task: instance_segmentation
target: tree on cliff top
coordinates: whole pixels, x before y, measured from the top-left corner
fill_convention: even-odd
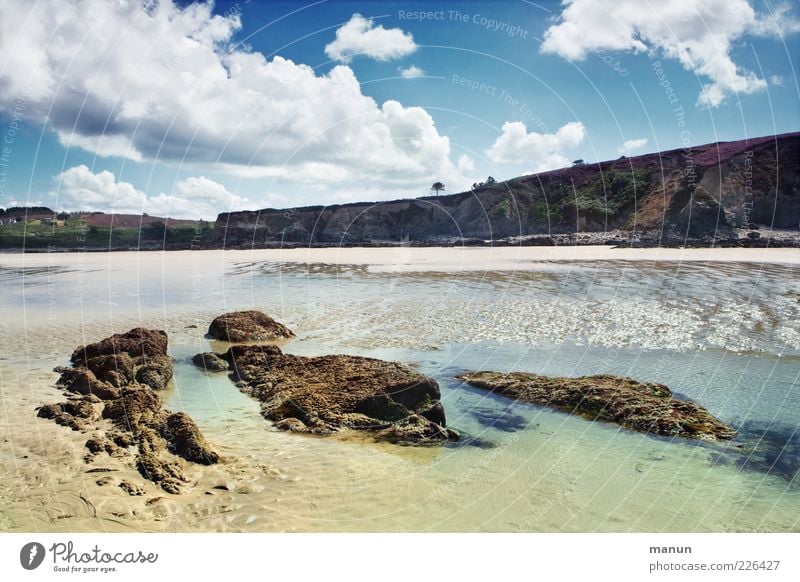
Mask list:
[[[443,183],[436,181],[431,187],[431,191],[432,191],[438,196],[440,192],[445,190],[445,186]]]

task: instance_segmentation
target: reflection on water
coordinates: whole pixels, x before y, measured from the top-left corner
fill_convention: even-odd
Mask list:
[[[800,297],[796,288],[796,267],[789,265],[537,261],[528,271],[414,271],[415,259],[398,250],[398,269],[388,265],[302,263],[250,260],[228,264],[200,261],[189,255],[137,259],[135,266],[79,271],[26,272],[24,287],[5,280],[0,312],[7,326],[25,305],[54,301],[61,326],[135,318],[138,323],[169,329],[177,376],[166,405],[192,414],[208,438],[226,454],[264,468],[264,476],[246,486],[220,530],[373,531],[800,531],[798,469],[800,465],[798,365],[800,361]],[[226,374],[205,374],[189,362],[196,352],[225,348],[202,337],[211,317],[228,309],[263,308],[299,333],[284,349],[295,354],[350,353],[406,361],[439,381],[448,422],[465,436],[461,443],[439,448],[402,447],[365,441],[363,437],[321,438],[279,432],[260,416],[258,403],[238,391]],[[588,421],[466,387],[454,378],[460,371],[480,369],[566,375],[609,373],[664,383],[683,396],[698,401],[742,434],[730,445],[703,444],[641,435],[610,424]],[[37,325],[38,310],[27,308],[29,325]]]
[[[800,428],[799,424],[769,423],[758,421],[746,421],[739,428],[740,436],[733,444],[737,447],[731,453],[730,449],[720,453],[715,462],[734,464],[744,469],[776,476],[786,480],[789,485],[796,488],[800,485],[798,477],[800,473]]]

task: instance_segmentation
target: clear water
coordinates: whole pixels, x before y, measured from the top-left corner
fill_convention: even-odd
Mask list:
[[[177,375],[166,405],[192,414],[209,439],[226,453],[264,469],[264,476],[239,485],[224,527],[234,530],[430,531],[800,531],[800,296],[796,266],[775,264],[525,260],[515,269],[494,270],[458,258],[459,268],[445,271],[425,267],[425,249],[394,249],[381,263],[347,262],[346,250],[337,263],[288,262],[271,253],[165,253],[35,257],[23,280],[19,269],[0,269],[2,313],[23,314],[33,340],[40,326],[115,326],[128,322],[169,329]],[[413,448],[371,443],[358,438],[312,438],[275,431],[260,417],[258,403],[240,393],[224,374],[207,375],[190,364],[192,354],[214,348],[202,335],[211,317],[227,310],[260,307],[297,331],[298,338],[283,349],[298,354],[355,353],[404,361],[439,380],[449,424],[465,435],[462,443],[440,448]],[[485,394],[453,379],[460,371],[476,369],[515,370],[564,375],[614,373],[667,384],[673,391],[697,401],[743,433],[736,442],[723,446],[651,437]]]

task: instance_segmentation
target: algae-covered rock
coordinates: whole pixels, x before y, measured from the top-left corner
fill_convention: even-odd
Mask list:
[[[37,409],[38,416],[83,432],[93,430],[97,433],[85,443],[89,453],[83,460],[90,463],[101,453],[119,457],[131,456],[130,448],[136,446],[132,456],[140,473],[169,493],[179,493],[189,480],[184,475],[184,461],[207,465],[219,462],[219,457],[210,447],[191,418],[183,413],[174,414],[162,408],[162,400],[156,391],[164,390],[173,375],[173,362],[167,352],[168,344],[167,334],[163,331],[137,328],[123,334],[117,334],[93,344],[77,348],[72,355],[73,368],[55,368],[60,375],[57,385],[70,392],[85,395],[64,403],[46,405]],[[128,492],[136,496],[138,489],[134,487]],[[114,426],[108,431],[108,421]]]
[[[219,355],[213,352],[197,353],[192,359],[194,365],[209,372],[218,372],[228,370],[229,368],[228,362]]]
[[[242,382],[241,388],[261,402],[263,415],[276,423],[276,427],[289,431],[325,434],[346,430],[366,431],[376,439],[407,444],[439,443],[458,438],[457,433],[447,428],[438,385],[434,380],[415,371],[403,364],[358,356],[338,355],[307,357],[285,354],[276,346],[245,346],[232,346],[225,356],[233,369],[233,378]]]
[[[254,310],[227,313],[215,318],[209,326],[208,335],[217,339],[230,342],[246,342],[279,340],[291,338],[296,336],[291,330],[262,312]]]
[[[195,423],[189,415],[181,412],[170,415],[166,420],[166,437],[170,445],[172,452],[191,462],[207,465],[218,463],[219,455],[211,449]]]
[[[643,433],[707,440],[729,440],[736,436],[736,431],[718,420],[699,404],[675,398],[667,387],[661,384],[641,382],[628,378],[609,375],[600,375],[572,378],[545,376],[519,372],[505,373],[482,371],[461,375],[460,379],[476,387],[517,400],[546,406],[590,419],[612,422]]]

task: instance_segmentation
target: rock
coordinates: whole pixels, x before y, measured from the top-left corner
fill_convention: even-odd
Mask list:
[[[97,453],[104,450],[104,446],[103,439],[97,438],[92,438],[85,443],[85,447],[92,453]]]
[[[158,395],[148,389],[140,389],[128,392],[116,400],[107,403],[103,411],[103,418],[114,420],[117,425],[126,430],[133,431],[136,425],[141,423],[144,415],[147,421],[152,421],[159,412],[161,407],[161,400]]]
[[[666,386],[653,383],[641,383],[629,378],[606,375],[600,375],[575,378],[552,377],[518,372],[506,373],[482,371],[463,375],[458,378],[474,386],[514,399],[550,407],[565,412],[579,415],[590,420],[601,420],[615,423],[638,432],[706,440],[728,440],[736,436],[736,432],[714,417],[701,406],[695,403],[674,398]]]
[[[41,406],[37,411],[37,417],[54,420],[57,424],[68,427],[76,431],[87,431],[90,427],[89,421],[96,419],[98,415],[91,403],[81,400]]]
[[[149,358],[147,363],[138,368],[136,375],[136,380],[141,383],[147,385],[155,390],[164,390],[173,376],[173,365],[170,356],[161,355]]]
[[[133,359],[126,353],[115,353],[92,358],[86,361],[86,368],[92,372],[96,378],[108,383],[117,388],[130,384],[134,380],[135,374],[135,365]]]
[[[262,402],[262,414],[280,429],[317,434],[328,434],[344,430],[366,431],[376,439],[405,444],[439,443],[459,438],[456,432],[446,428],[445,414],[441,404],[438,384],[432,379],[416,372],[402,364],[357,356],[337,355],[306,357],[284,354],[275,346],[254,346],[232,346],[225,355],[234,370],[233,378],[244,382],[241,389]]]
[[[50,419],[55,419],[59,415],[63,413],[62,405],[58,404],[51,404],[47,405],[44,405],[38,408],[37,412],[37,416],[41,418]]]
[[[109,400],[119,397],[119,393],[118,389],[111,385],[97,379],[95,375],[90,369],[82,368],[73,368],[65,369],[56,384],[76,393],[86,395],[93,395],[101,400]]]
[[[674,216],[674,222],[677,236],[696,238],[707,236],[719,237],[723,235],[730,235],[730,226],[718,201],[702,187],[697,187],[693,190],[688,186],[673,196],[667,211],[670,216]]]
[[[229,368],[228,362],[214,352],[198,353],[192,359],[194,365],[208,372],[216,372],[228,370]]]
[[[93,393],[104,399],[112,399],[118,397],[113,392],[109,392],[107,388],[121,388],[137,383],[145,384],[156,390],[163,390],[173,375],[173,362],[167,353],[168,341],[165,331],[136,328],[124,334],[117,334],[93,344],[76,349],[71,356],[74,367],[70,369],[59,369],[62,375],[59,383],[81,393]],[[106,384],[99,387],[105,394],[98,392],[97,381]]]
[[[152,428],[143,425],[138,427],[136,435],[139,452],[137,459],[137,468],[143,477],[161,486],[163,490],[169,493],[177,494],[181,493],[181,486],[188,481],[178,463],[165,457],[166,448],[164,439]]]
[[[120,488],[127,493],[132,496],[140,496],[145,494],[146,490],[143,486],[138,484],[132,483],[124,479],[119,485]]]
[[[113,482],[113,478],[110,476],[106,476],[97,480],[96,483],[99,486],[105,486],[110,484]]]
[[[86,441],[85,446],[93,456],[94,455],[104,452],[112,456],[119,456],[119,447],[114,442],[103,437],[94,437]]]
[[[129,433],[112,431],[107,433],[107,437],[119,447],[123,448],[127,448],[135,444],[132,435]]]
[[[124,353],[132,358],[143,357],[149,357],[167,354],[168,340],[166,332],[159,330],[153,330],[142,328],[136,328],[124,334],[116,334],[93,344],[78,348],[72,353],[71,360],[74,365],[86,365],[87,361],[99,356],[114,355]]]
[[[274,424],[275,427],[281,430],[296,432],[308,432],[308,427],[300,420],[296,418],[290,417],[276,421]]]
[[[94,422],[101,415],[95,406],[102,403],[102,418],[112,421],[116,428],[85,441],[89,453],[83,459],[89,463],[98,455],[104,453],[118,457],[130,456],[135,445],[136,467],[142,475],[170,493],[180,493],[183,485],[188,482],[183,473],[181,457],[191,462],[209,464],[218,462],[218,455],[212,451],[189,416],[181,413],[176,415],[162,409],[162,402],[156,391],[165,389],[173,374],[173,361],[167,353],[168,342],[166,332],[137,328],[123,334],[118,334],[76,350],[72,354],[73,368],[55,368],[60,375],[57,385],[85,396],[64,403],[48,405],[38,408],[37,415],[80,431],[101,431],[107,427]],[[132,495],[140,495],[145,491],[137,485],[122,485]]]
[[[292,331],[262,312],[254,310],[227,313],[215,318],[209,326],[208,335],[217,339],[230,342],[270,341],[291,338],[295,336]]]
[[[193,420],[186,413],[176,413],[169,416],[166,421],[166,434],[172,452],[194,463],[208,465],[218,463],[219,457],[217,453],[211,450]]]

